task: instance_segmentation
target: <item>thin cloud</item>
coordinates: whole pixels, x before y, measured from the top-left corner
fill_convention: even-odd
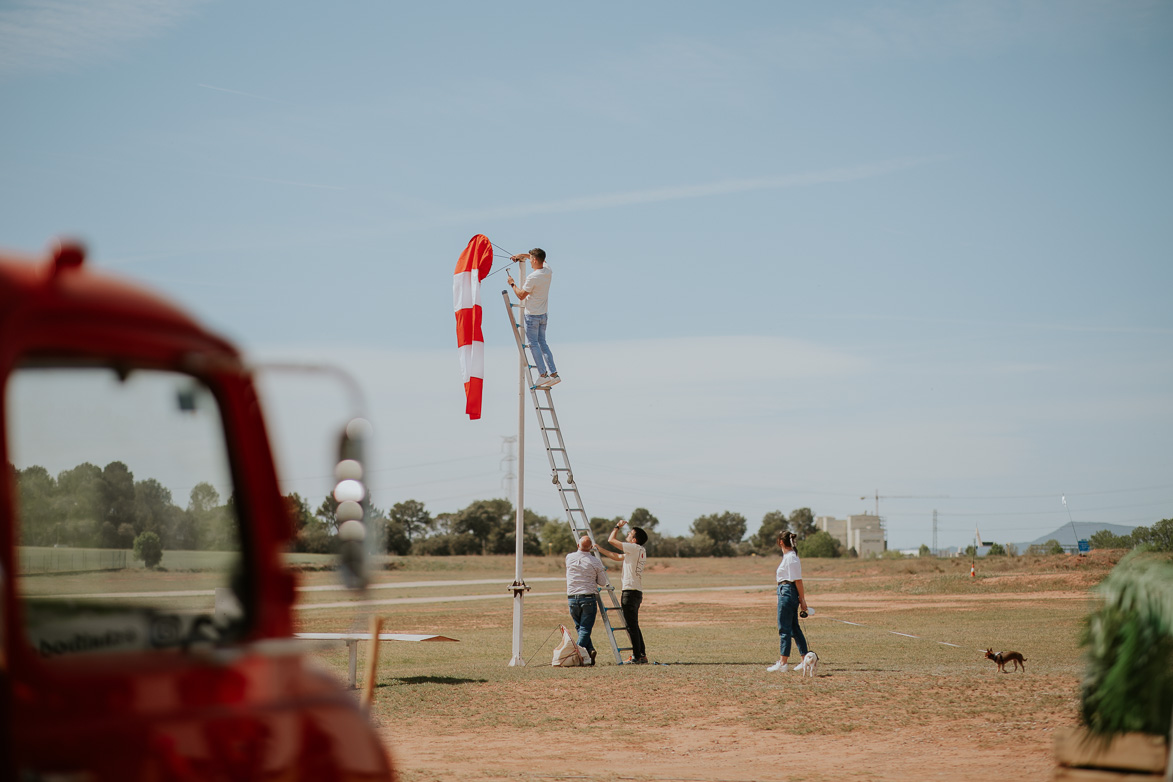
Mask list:
[[[281,104],[281,101],[251,93],[200,83],[199,82],[198,87],[210,90],[232,94],[268,102]]]
[[[924,317],[900,315],[843,314],[811,313],[802,315],[803,318],[833,321],[873,321],[960,325],[987,328],[1003,328],[1019,330],[1032,330],[1105,334],[1141,334],[1164,335],[1173,334],[1173,328],[1102,324],[1100,325],[1072,324],[1074,323],[1017,322],[993,320]]]
[[[1124,3],[1106,3],[1096,0],[1044,0],[1026,4],[1009,0],[975,2],[962,0],[932,4],[879,4],[874,8],[842,10],[817,24],[762,32],[751,47],[760,59],[796,69],[814,69],[838,66],[857,66],[870,63],[981,56],[1008,49],[1028,47],[1033,50],[1085,48],[1111,38],[1138,41],[1150,38],[1168,19],[1168,4],[1153,0]]]
[[[156,0],[108,0],[99,4],[82,0],[26,0],[13,8],[0,10],[0,76],[7,76],[20,72],[40,71],[59,72],[118,58],[135,42],[164,34],[188,17],[207,0],[180,0],[170,3],[161,3]]]
[[[771,177],[724,180],[711,183],[639,190],[527,204],[520,204],[491,209],[460,213],[458,221],[502,219],[525,217],[544,214],[592,211],[636,205],[728,195],[767,190],[805,187],[859,181],[878,177],[949,159],[942,155],[912,158],[904,158],[849,167]]]

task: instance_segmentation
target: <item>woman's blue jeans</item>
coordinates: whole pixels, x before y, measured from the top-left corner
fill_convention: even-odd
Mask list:
[[[526,338],[532,355],[540,374],[544,375],[557,372],[552,354],[546,341],[547,314],[535,315],[526,314],[524,317]]]
[[[800,656],[805,656],[808,650],[807,643],[798,621],[798,615],[799,601],[797,589],[793,584],[779,584],[777,590],[777,622],[780,639],[780,656],[786,659],[790,655],[792,639],[796,643]]]

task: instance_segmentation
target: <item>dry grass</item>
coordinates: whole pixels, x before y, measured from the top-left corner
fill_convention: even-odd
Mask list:
[[[501,586],[465,587],[465,594],[502,594],[501,600],[378,606],[392,632],[438,632],[461,639],[459,644],[383,644],[374,718],[385,731],[409,782],[466,778],[548,778],[547,763],[573,763],[575,746],[603,746],[617,764],[632,764],[646,776],[617,776],[614,766],[573,769],[582,779],[672,778],[686,768],[690,779],[759,779],[768,753],[795,740],[832,746],[839,736],[874,753],[887,764],[858,776],[867,779],[934,779],[931,769],[919,774],[903,757],[929,745],[995,774],[1002,762],[1016,779],[1050,768],[1050,731],[1075,722],[1078,685],[1083,669],[1077,638],[1090,604],[1087,589],[1105,576],[1119,556],[1099,555],[1090,558],[1048,557],[979,562],[979,578],[969,578],[969,560],[804,561],[809,602],[820,610],[804,626],[823,663],[817,680],[763,671],[777,657],[772,560],[659,560],[649,569],[642,620],[651,658],[668,665],[615,667],[604,650],[594,669],[550,669],[551,630],[568,621],[560,583],[541,583],[526,600],[523,654],[532,660],[527,667],[510,669],[512,608],[502,588],[513,579],[509,558],[409,562],[380,576],[387,581],[499,577]],[[1028,673],[999,675],[978,651],[987,647],[1021,650],[1028,659]],[[302,611],[305,629],[344,629],[339,623],[363,624],[360,609],[350,613]],[[560,559],[527,561],[528,578],[559,574]],[[808,779],[842,779],[843,767],[808,768]],[[323,662],[343,674],[345,654],[324,655]],[[729,585],[744,586],[744,590],[657,592]],[[380,590],[376,597],[417,595],[427,590]],[[464,751],[469,742],[496,747],[488,754]],[[594,637],[603,650],[601,627]]]

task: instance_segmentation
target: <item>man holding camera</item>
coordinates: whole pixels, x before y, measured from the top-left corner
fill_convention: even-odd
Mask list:
[[[624,519],[620,519],[611,532],[607,542],[624,553],[618,554],[599,548],[600,553],[609,558],[623,563],[621,605],[627,631],[632,642],[632,653],[627,663],[644,664],[648,663],[644,641],[639,625],[639,610],[642,603],[642,575],[647,555],[643,545],[647,540],[647,533],[639,527],[632,527],[623,541],[618,538],[619,532],[628,522]]]

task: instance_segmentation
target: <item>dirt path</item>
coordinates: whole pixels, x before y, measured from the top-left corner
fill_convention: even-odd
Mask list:
[[[1048,780],[1053,768],[1049,731],[1041,730],[1017,734],[1013,743],[990,744],[988,725],[959,726],[955,724],[941,729],[911,729],[894,726],[888,735],[807,736],[749,733],[733,728],[665,732],[645,729],[642,745],[626,747],[588,747],[577,744],[572,736],[537,743],[507,730],[447,736],[388,737],[407,782],[488,778],[521,779],[635,780],[707,782],[755,782],[769,780],[804,780],[808,782],[832,782],[836,780],[867,780],[919,782],[934,780]]]

